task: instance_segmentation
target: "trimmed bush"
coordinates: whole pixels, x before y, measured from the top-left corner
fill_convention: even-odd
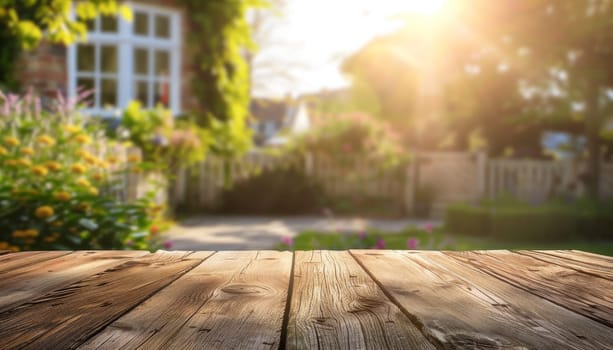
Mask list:
[[[553,202],[543,206],[536,207],[525,204],[503,204],[487,203],[481,206],[457,205],[449,207],[446,212],[446,230],[456,234],[478,236],[487,236],[503,240],[530,241],[565,240],[573,238],[613,239],[613,208],[610,203],[581,202],[566,204]]]
[[[222,194],[222,211],[226,213],[247,214],[313,214],[321,211],[324,196],[322,187],[312,179],[308,177],[299,169],[289,168],[283,168],[269,169],[236,183]]]
[[[489,216],[486,208],[463,205],[456,205],[448,208],[446,212],[445,221],[446,228],[453,233],[470,236],[484,236],[489,234]]]

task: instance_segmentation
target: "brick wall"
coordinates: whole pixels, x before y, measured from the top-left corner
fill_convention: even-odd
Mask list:
[[[41,96],[51,97],[55,96],[57,91],[65,93],[68,87],[67,48],[61,45],[55,45],[44,42],[34,50],[23,53],[16,67],[16,76],[22,84],[23,89],[33,88],[34,92]],[[187,111],[195,109],[198,104],[198,98],[192,94],[193,62],[189,53],[186,41],[182,39],[181,46],[181,67],[180,71],[181,81],[181,111]],[[186,11],[174,0],[141,0],[140,3],[161,6],[181,10],[181,38],[185,39],[189,30],[189,23]]]

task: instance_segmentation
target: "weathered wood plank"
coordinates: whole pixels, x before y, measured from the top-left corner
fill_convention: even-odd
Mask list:
[[[586,273],[603,278],[613,280],[613,263],[603,263],[598,259],[594,259],[591,257],[581,255],[566,251],[534,251],[523,250],[515,252],[551,263],[561,265],[567,267]]]
[[[12,252],[9,250],[0,250],[0,255],[2,255],[7,254]]]
[[[613,257],[602,255],[592,253],[584,251],[578,250],[571,250],[570,253],[574,253],[573,254],[582,256],[601,261],[602,263],[609,264],[613,264]]]
[[[199,260],[184,259],[188,252],[163,252],[148,255],[130,260],[35,299],[26,304],[7,312],[0,313],[0,337],[3,349],[69,349],[77,347],[99,330],[198,264]]]
[[[30,251],[26,252],[21,252],[0,256],[0,274],[12,271],[16,269],[21,268],[40,262],[62,256],[66,255],[70,253],[70,251]]]
[[[33,298],[88,277],[131,258],[142,256],[148,253],[143,251],[80,251],[61,256],[57,253],[50,252],[55,258],[12,270],[0,275],[3,283],[0,287],[0,313],[9,310],[29,301]]]
[[[284,313],[286,305],[292,264],[292,254],[288,252],[263,251],[257,252],[252,251],[234,252],[226,251],[217,253],[202,264],[196,274],[190,275],[186,283],[205,289],[199,301],[201,305],[190,310],[189,305],[180,313],[193,315],[182,321],[182,325],[176,324],[169,327],[168,331],[162,330],[143,343],[142,348],[191,349],[277,349],[279,345]],[[173,332],[175,327],[179,327],[178,332]],[[169,290],[170,293],[181,292]]]
[[[602,349],[613,344],[607,335],[610,329],[605,326],[510,285],[438,252],[394,252],[350,251],[374,277],[392,299],[414,318],[428,338],[437,343],[440,348],[489,349],[533,348],[538,349]]]
[[[387,298],[376,284],[351,256],[348,252],[311,251],[309,252],[295,252],[294,280],[287,333],[287,349],[435,349],[403,313],[400,309]]]
[[[449,255],[464,262],[476,267],[480,270],[519,288],[609,326],[613,328],[613,296],[611,292],[613,288],[613,281],[596,277],[571,269],[523,255],[506,251],[498,251],[494,252],[482,251],[482,252],[460,253],[449,252]]]
[[[142,346],[146,342],[159,342],[158,347],[175,334],[198,310],[206,300],[210,298],[216,287],[215,282],[223,282],[222,278],[211,278],[212,274],[221,272],[215,270],[211,270],[210,265],[200,264],[193,269],[139,305],[134,309],[113,322],[92,338],[79,347],[82,349],[134,349]],[[204,260],[210,257],[214,252],[198,252],[188,255],[186,259],[197,259]]]

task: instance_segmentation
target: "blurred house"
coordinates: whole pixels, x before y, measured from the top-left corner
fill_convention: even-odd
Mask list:
[[[186,37],[189,30],[189,15],[178,0],[136,0],[128,2],[133,11],[133,21],[127,21],[121,17],[109,16],[99,17],[90,23],[86,43],[77,43],[70,46],[43,44],[36,49],[23,55],[17,76],[23,87],[32,87],[37,94],[48,97],[55,97],[58,91],[68,96],[75,96],[80,88],[95,89],[87,113],[110,116],[115,110],[125,108],[130,100],[139,100],[144,107],[152,107],[160,103],[168,107],[176,114],[195,108],[198,102],[192,88],[192,56],[187,51]]]
[[[281,100],[259,98],[252,100],[250,108],[252,119],[251,126],[254,131],[254,137],[256,145],[263,146],[278,146],[286,144],[289,136],[299,134],[308,130],[311,125],[310,115],[306,103],[289,99]]]

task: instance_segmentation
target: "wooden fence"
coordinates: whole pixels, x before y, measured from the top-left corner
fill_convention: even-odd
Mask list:
[[[190,169],[181,169],[171,181],[169,199],[173,207],[207,211],[219,207],[223,189],[241,180],[258,173],[281,165],[299,167],[321,184],[329,198],[365,199],[392,203],[411,214],[420,200],[418,193],[420,188],[429,187],[435,189],[432,207],[434,216],[442,216],[446,207],[450,204],[458,202],[475,202],[483,198],[494,198],[506,194],[531,203],[542,203],[555,194],[566,194],[581,195],[585,191],[579,178],[585,167],[583,162],[534,160],[490,159],[483,153],[451,152],[419,153],[407,167],[381,168],[381,164],[359,157],[337,157],[309,156],[290,159],[263,153],[252,152],[240,159],[232,160],[210,157]],[[600,190],[600,197],[613,197],[613,163],[603,163]]]
[[[253,152],[240,159],[228,160],[212,157],[188,169],[181,169],[173,180],[169,194],[173,206],[193,210],[208,210],[217,208],[220,204],[222,194],[224,189],[241,180],[267,169],[271,169],[281,165],[295,167],[304,170],[306,175],[310,176],[320,183],[327,195],[336,198],[354,198],[358,195],[362,198],[371,198],[383,201],[387,200],[397,203],[399,207],[404,207],[404,198],[405,182],[404,169],[391,167],[383,170],[381,164],[361,157],[327,157],[308,155],[304,157],[288,158],[265,153]]]

